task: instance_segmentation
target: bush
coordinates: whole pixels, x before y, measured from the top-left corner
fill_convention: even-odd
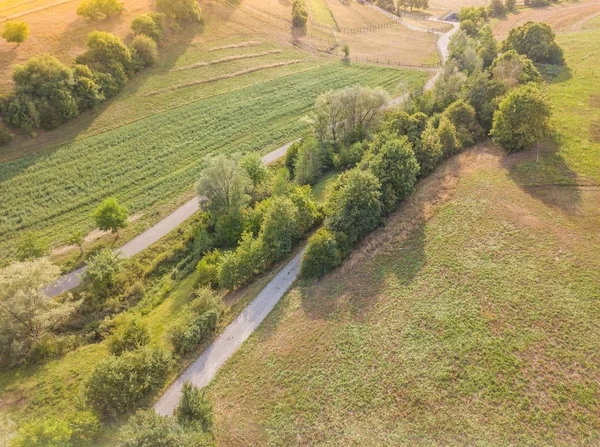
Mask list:
[[[387,115],[384,129],[392,134],[396,134],[399,136],[406,136],[409,142],[415,145],[419,143],[421,135],[424,130],[427,123],[427,116],[420,112],[410,115],[406,112],[400,111],[390,113]]]
[[[208,286],[212,288],[218,288],[218,275],[221,258],[221,252],[218,250],[214,250],[204,255],[204,256],[197,265],[196,269],[198,272],[198,284],[201,286]]]
[[[422,135],[420,144],[414,148],[414,153],[417,161],[420,167],[420,176],[424,176],[432,172],[437,167],[443,156],[441,139],[438,132],[430,121],[426,127]]]
[[[187,324],[183,324],[175,327],[171,332],[170,339],[173,345],[175,354],[180,355],[185,355],[191,352],[215,329],[220,314],[215,310],[210,310]]]
[[[491,17],[496,17],[504,15],[506,13],[506,9],[504,3],[500,0],[491,0],[489,5],[488,8],[488,15]]]
[[[252,234],[247,232],[242,235],[242,238],[235,252],[230,252],[223,255],[219,272],[219,283],[222,288],[229,289],[235,289],[243,284],[254,275],[263,272],[266,266],[266,256],[264,244],[261,238],[255,239]]]
[[[477,26],[472,20],[468,19],[460,22],[460,29],[466,32],[468,36],[473,36],[477,34]]]
[[[319,277],[324,275],[342,263],[342,254],[339,248],[334,234],[325,228],[321,228],[312,236],[308,239],[307,247],[302,259],[300,270],[303,277]]]
[[[123,261],[118,255],[113,253],[109,249],[105,249],[86,261],[87,268],[84,274],[84,280],[90,282],[93,290],[96,296],[102,298],[106,298],[111,292],[115,290],[118,284],[117,277],[123,268]]]
[[[382,220],[381,185],[378,179],[370,172],[355,168],[339,176],[332,186],[332,192],[326,204],[326,217],[325,226],[330,230],[345,233],[350,244],[354,244],[380,224]]]
[[[40,237],[38,233],[29,231],[23,234],[17,243],[17,257],[19,261],[24,261],[41,258],[49,254],[50,252],[50,244],[45,238]]]
[[[114,90],[120,91],[127,81],[132,67],[132,63],[131,52],[123,42],[116,36],[108,32],[96,31],[92,31],[88,36],[86,40],[87,51],[76,58],[76,62],[80,64],[87,65],[94,70],[109,74],[111,78],[106,78],[106,76],[97,76],[99,85],[103,86],[103,92],[106,97],[114,96]],[[105,91],[107,86],[109,91]]]
[[[294,242],[301,234],[299,230],[298,219],[298,211],[290,199],[282,196],[277,196],[270,199],[262,221],[259,237],[262,241],[265,252],[267,256],[267,264],[277,261],[291,252]]]
[[[238,210],[234,210],[229,213],[221,215],[216,220],[214,231],[214,237],[216,245],[223,247],[231,247],[236,245],[240,238],[244,230],[245,223],[243,214]]]
[[[140,317],[136,316],[122,315],[118,320],[116,329],[108,340],[108,349],[111,354],[118,356],[127,351],[134,351],[148,344],[150,340],[149,332],[146,323]]]
[[[189,427],[195,429],[199,429],[205,432],[211,432],[213,421],[213,407],[206,396],[205,392],[198,389],[189,382],[185,382],[182,391],[182,395],[179,406],[175,409],[175,416],[180,425],[184,427]]]
[[[0,147],[6,145],[12,141],[15,135],[10,132],[10,131],[0,124]]]
[[[94,74],[90,68],[84,65],[79,64],[75,64],[73,72],[74,76],[72,89],[73,95],[77,103],[79,110],[82,111],[94,107],[105,99],[104,95],[102,94],[100,85],[96,82]]]
[[[45,418],[33,421],[26,424],[22,427],[17,437],[11,445],[15,447],[71,447],[71,438],[72,432],[67,422],[53,417],[45,417]]]
[[[290,171],[286,168],[280,168],[275,175],[271,184],[271,194],[274,196],[282,195],[286,195],[292,190],[293,186],[290,182]]]
[[[143,35],[137,35],[133,40],[131,46],[132,62],[135,70],[138,70],[155,65],[158,61],[158,49],[155,41],[150,37]]]
[[[456,131],[456,127],[454,125],[446,116],[441,116],[439,122],[437,132],[439,136],[443,154],[445,157],[449,157],[459,152],[461,148],[460,144],[457,139]]]
[[[100,20],[119,15],[124,11],[124,3],[122,3],[117,0],[84,0],[77,9],[77,14],[88,20]]]
[[[190,22],[201,22],[201,10],[196,0],[156,0],[156,6],[157,10],[162,13],[179,21]]]
[[[213,310],[220,314],[223,307],[223,303],[221,297],[211,289],[206,287],[200,287],[194,292],[195,296],[194,300],[189,305],[189,309],[192,314],[201,315]]]
[[[363,142],[358,142],[351,145],[343,145],[338,153],[334,155],[333,162],[336,169],[346,170],[351,169],[359,163],[369,148],[369,144],[365,141]]]
[[[289,198],[297,210],[297,219],[298,233],[301,235],[305,233],[313,227],[321,218],[317,205],[310,186],[307,185],[302,187],[297,187],[290,193]]]
[[[406,198],[413,192],[419,170],[419,166],[416,158],[411,146],[406,137],[389,141],[373,156],[369,160],[369,167],[371,171],[378,179],[381,185],[382,199],[384,210],[389,213],[395,209],[397,202]]]
[[[473,146],[475,142],[482,137],[483,131],[476,118],[475,109],[469,104],[462,100],[458,100],[453,103],[445,110],[443,114],[456,128],[456,134],[460,147],[464,149]]]
[[[127,352],[118,357],[110,356],[98,363],[85,384],[84,395],[87,401],[92,408],[106,416],[115,417],[126,413],[138,406],[140,402],[156,391],[160,389],[166,380],[171,363],[171,358],[168,352],[160,349],[152,349],[147,347],[134,352]]]
[[[144,35],[156,41],[161,39],[165,29],[165,15],[160,13],[144,13],[136,16],[133,20],[131,26],[133,32],[137,35]]]
[[[294,167],[298,153],[299,149],[302,145],[302,141],[296,141],[289,147],[286,153],[285,158],[285,169],[286,167],[291,178],[294,174]]]
[[[12,22],[10,21],[5,23],[4,29],[1,35],[8,43],[16,43],[19,45],[25,41],[29,37],[30,33],[29,26],[24,22]]]
[[[300,185],[314,184],[321,175],[323,170],[323,152],[319,143],[315,138],[311,137],[303,141],[298,148],[297,155],[296,155],[293,169],[295,182]]]

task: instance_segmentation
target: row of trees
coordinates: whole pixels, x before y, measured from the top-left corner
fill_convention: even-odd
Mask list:
[[[128,81],[142,69],[155,64],[158,59],[157,43],[164,34],[166,17],[179,21],[201,21],[201,12],[196,0],[157,1],[158,13],[141,14],[134,19],[131,26],[135,36],[128,48],[118,37],[106,32],[94,31],[88,35],[86,42],[87,51],[77,57],[73,66],[69,67],[49,55],[31,57],[25,65],[16,65],[13,70],[14,91],[0,102],[0,116],[9,127],[18,128],[32,136],[36,128],[47,130],[53,129],[120,92]],[[123,5],[116,0],[84,0],[77,12],[92,21],[121,13]],[[25,35],[22,24],[14,23],[5,25],[5,32],[12,38]],[[12,138],[8,132],[2,131],[0,142],[5,144]]]
[[[400,8],[404,8],[406,10],[410,8],[411,11],[416,8],[417,9],[427,9],[429,6],[429,0],[399,0],[398,2],[394,2],[394,0],[376,0],[376,4],[382,8],[390,12],[395,13],[399,12]]]

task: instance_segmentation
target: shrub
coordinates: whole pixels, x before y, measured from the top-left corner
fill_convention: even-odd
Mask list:
[[[74,73],[72,91],[80,111],[91,108],[103,101],[105,98],[101,92],[101,88],[96,81],[94,74],[91,69],[87,66],[79,64],[75,64],[73,72]]]
[[[312,137],[303,141],[299,146],[293,169],[295,182],[300,185],[314,184],[321,175],[323,170],[323,152],[318,141]]]
[[[546,95],[538,88],[531,85],[527,85],[510,92],[500,103],[498,110],[494,113],[494,120],[491,133],[493,140],[509,152],[522,150],[542,137],[548,134],[550,128],[549,121],[551,114],[551,109]]]
[[[86,445],[90,445],[98,435],[100,433],[101,425],[97,416],[90,411],[79,411],[70,415],[67,419],[67,421],[71,430],[71,441],[80,446]]]
[[[96,31],[92,31],[88,36],[86,40],[87,51],[76,58],[76,62],[80,64],[87,65],[91,68],[110,75],[112,79],[108,79],[102,76],[98,77],[99,84],[103,86],[109,86],[111,91],[115,89],[118,91],[123,88],[128,79],[128,74],[130,73],[132,60],[130,51],[124,43],[116,36],[108,32]],[[103,89],[103,92],[107,98],[115,95]],[[116,84],[111,87],[111,83]]]
[[[456,127],[454,125],[446,116],[441,116],[439,122],[437,132],[439,136],[443,154],[445,157],[449,157],[459,152],[461,148],[460,144],[457,139],[456,131]]]
[[[251,191],[251,195],[254,195],[259,188],[265,183],[269,175],[268,170],[259,154],[255,153],[249,153],[240,159],[240,165],[244,170],[250,181],[252,187]]]
[[[467,148],[473,145],[475,141],[481,138],[483,131],[476,118],[475,109],[469,104],[462,100],[457,100],[444,111],[443,115],[450,120],[456,129],[456,135],[461,148]]]
[[[298,219],[298,211],[290,199],[282,196],[277,196],[270,199],[262,221],[259,237],[262,241],[267,258],[267,264],[278,260],[291,252],[294,240],[298,238],[301,234],[299,230]]]
[[[550,26],[545,23],[538,23],[530,21],[516,28],[511,29],[506,39],[502,44],[502,52],[513,50],[520,54],[525,55],[535,63],[546,63],[560,65],[564,65],[564,59],[562,50],[555,41],[555,35]]]
[[[384,129],[392,134],[395,134],[399,136],[406,136],[409,142],[415,145],[419,143],[421,135],[427,123],[427,116],[421,112],[411,115],[403,111],[397,111],[388,114],[386,118]]]
[[[274,196],[282,195],[286,195],[292,190],[293,186],[290,182],[290,171],[286,168],[280,168],[277,172],[273,179],[271,186],[271,194]]]
[[[254,275],[263,271],[266,266],[266,252],[262,238],[254,239],[251,233],[245,232],[235,252],[225,253],[222,258],[219,273],[219,282],[220,286],[226,289],[233,289],[237,288],[243,284]]]
[[[156,0],[156,6],[157,10],[162,13],[179,21],[190,22],[201,22],[201,10],[196,0]]]
[[[198,272],[198,284],[201,286],[208,286],[214,288],[218,288],[218,275],[221,258],[222,256],[220,250],[214,250],[204,255],[195,268]]]
[[[234,210],[229,213],[220,215],[215,222],[214,235],[215,244],[222,247],[231,247],[236,245],[240,238],[244,230],[245,223],[244,220],[244,215],[238,210]]]
[[[185,382],[182,391],[182,396],[179,405],[175,411],[175,416],[180,425],[197,429],[207,432],[211,432],[213,421],[213,408],[205,393],[194,386],[189,382]]]
[[[53,417],[45,417],[45,418],[33,421],[26,424],[20,429],[19,434],[11,445],[18,447],[70,447],[72,431],[67,422]]]
[[[90,282],[95,293],[101,297],[106,297],[108,293],[114,290],[118,284],[117,275],[123,270],[124,261],[116,254],[107,249],[100,251],[100,252],[86,261],[87,267],[84,275],[84,279]]]
[[[149,37],[144,35],[138,35],[132,40],[131,46],[132,62],[135,70],[138,70],[155,65],[158,61],[158,49],[155,41]]]
[[[332,186],[332,192],[326,204],[326,217],[325,225],[329,230],[342,232],[347,235],[350,244],[354,244],[380,224],[382,220],[381,185],[378,179],[370,172],[355,168],[339,176]]]
[[[77,14],[88,20],[100,20],[119,15],[124,11],[124,3],[122,3],[117,0],[83,0],[77,10]]]
[[[170,355],[166,351],[159,349],[151,349],[147,347],[134,352],[127,352],[118,357],[110,356],[98,363],[85,384],[84,395],[90,406],[99,412],[110,417],[116,417],[132,410],[144,399],[161,387],[166,380],[171,363]]]
[[[215,310],[209,310],[209,311],[191,321],[190,323],[177,326],[171,331],[170,338],[174,348],[174,352],[179,355],[185,355],[191,352],[215,329],[220,314]]]
[[[6,145],[12,141],[15,135],[10,132],[10,131],[0,124],[0,147]]]
[[[302,258],[300,270],[303,277],[320,277],[327,273],[337,266],[342,263],[342,254],[339,248],[334,234],[325,228],[320,228],[314,235],[309,238],[306,250]]]
[[[289,147],[286,153],[285,158],[285,169],[286,167],[291,178],[294,174],[294,167],[298,153],[299,149],[302,145],[302,141],[296,141]]]
[[[422,135],[420,144],[414,148],[414,153],[417,161],[420,167],[419,175],[424,176],[432,172],[437,167],[443,156],[441,139],[438,132],[430,121],[426,127]]]
[[[508,87],[513,88],[519,84],[538,83],[542,83],[543,79],[540,73],[530,59],[523,55],[518,54],[515,50],[510,50],[495,58],[491,66],[491,70],[495,79],[504,82]]]
[[[389,141],[378,151],[378,153],[369,159],[369,167],[371,171],[378,179],[381,185],[383,207],[386,212],[391,212],[395,209],[397,202],[406,198],[413,192],[419,170],[419,166],[416,158],[411,146],[406,137]]]
[[[139,316],[122,315],[118,319],[116,329],[108,340],[108,349],[111,354],[118,356],[127,351],[134,351],[148,344],[150,340],[149,332],[146,324]]]
[[[137,35],[144,35],[156,41],[160,41],[165,29],[165,15],[160,13],[144,13],[136,16],[133,20],[131,26],[133,32]]]
[[[460,29],[464,30],[469,36],[473,36],[477,34],[477,26],[472,20],[468,19],[460,22]]]
[[[194,291],[195,298],[189,305],[189,309],[192,314],[201,315],[213,310],[220,314],[223,307],[223,303],[221,297],[211,289],[207,287],[201,287]]]
[[[17,243],[17,257],[19,261],[25,261],[44,257],[50,253],[50,243],[44,238],[40,237],[38,233],[30,231],[23,234]]]
[[[119,447],[198,447],[210,445],[198,438],[198,434],[191,432],[187,432],[174,418],[157,414],[152,408],[147,410],[138,410],[121,429],[119,433]]]
[[[14,22],[10,21],[5,23],[4,29],[1,35],[8,43],[16,43],[19,45],[25,41],[29,37],[30,33],[29,26],[24,22]]]
[[[335,154],[333,160],[334,166],[338,169],[346,170],[351,169],[357,165],[361,160],[363,158],[369,147],[368,142],[364,141],[363,142],[359,142],[349,145],[343,145],[340,149],[339,153]]]
[[[298,233],[301,235],[305,233],[315,225],[321,218],[317,205],[310,186],[307,185],[302,187],[297,187],[290,193],[289,197],[297,211],[297,219]]]
[[[491,0],[489,5],[488,8],[488,15],[491,17],[495,17],[503,15],[506,13],[506,9],[504,3],[500,0]]]

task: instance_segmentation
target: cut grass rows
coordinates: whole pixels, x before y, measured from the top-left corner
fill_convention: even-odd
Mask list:
[[[3,164],[0,168],[0,195],[3,199],[0,221],[1,246],[6,248],[18,229],[36,228],[55,240],[75,228],[88,227],[91,210],[105,197],[116,196],[134,213],[184,191],[193,185],[206,154],[257,151],[265,151],[298,135],[304,126],[299,119],[308,112],[318,93],[352,84],[380,85],[391,91],[402,83],[425,77],[423,73],[404,71],[364,65],[345,65],[334,63],[200,101],[94,136],[76,141],[45,152]]]
[[[234,61],[236,60],[249,59],[275,54],[280,54],[282,51],[278,49],[257,53],[253,53],[245,55],[238,55],[230,56],[215,60],[210,61],[200,62],[190,65],[177,68],[175,71],[180,71],[200,68],[223,63]]]

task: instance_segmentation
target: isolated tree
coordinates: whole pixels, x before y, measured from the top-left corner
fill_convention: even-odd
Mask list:
[[[156,0],[156,6],[157,10],[162,13],[179,21],[188,22],[201,22],[201,10],[196,0]]]
[[[381,185],[381,199],[385,212],[389,213],[395,209],[397,202],[406,198],[413,192],[417,177],[420,168],[412,148],[406,137],[402,137],[388,142],[378,151],[378,153],[369,159],[369,168],[379,181]]]
[[[292,23],[294,27],[300,29],[305,29],[308,18],[308,13],[302,0],[294,0],[292,6]]]
[[[131,26],[133,32],[137,35],[145,35],[158,42],[161,39],[165,29],[165,14],[159,13],[144,13],[136,16],[133,20]]]
[[[348,59],[350,55],[350,48],[348,44],[346,42],[342,47],[342,52],[343,52],[346,59]]]
[[[498,110],[494,113],[494,120],[491,132],[493,140],[509,152],[516,152],[524,149],[548,134],[550,127],[549,121],[551,116],[551,110],[549,102],[542,90],[535,86],[526,85],[512,91],[500,102]]]
[[[241,210],[249,202],[249,197],[246,193],[250,186],[250,181],[244,170],[239,166],[238,162],[230,157],[221,154],[207,160],[205,168],[201,172],[197,185],[197,190],[203,209],[209,211],[216,216],[227,214]]]
[[[193,429],[199,429],[205,432],[209,432],[212,428],[213,420],[213,408],[204,391],[202,391],[189,382],[183,384],[182,393],[179,405],[175,411],[175,417],[181,426]]]
[[[84,244],[85,237],[86,233],[84,231],[78,230],[74,230],[68,237],[66,241],[67,244],[70,245],[76,246],[79,248],[81,256],[83,256],[84,252],[83,244]]]
[[[17,43],[17,48],[21,44],[26,41],[30,34],[30,32],[28,24],[24,22],[14,22],[10,21],[5,23],[4,29],[1,36],[9,43]]]
[[[83,17],[87,20],[93,21],[94,20],[104,20],[104,19],[119,15],[124,11],[124,3],[120,2],[117,0],[83,0],[77,10],[77,14]]]
[[[332,231],[338,231],[346,234],[350,244],[354,244],[379,225],[382,221],[381,183],[371,172],[355,168],[339,176],[332,186],[332,191],[326,204],[326,216],[325,227]]]
[[[61,304],[48,298],[45,293],[44,288],[59,276],[59,268],[54,266],[47,258],[30,261],[14,263],[0,270],[0,352],[2,364],[16,364],[25,359],[36,342],[40,341],[52,328],[57,327],[72,314],[75,307],[74,303]]]
[[[18,241],[16,248],[17,252],[17,257],[19,261],[23,261],[35,259],[43,257],[49,254],[50,250],[50,246],[47,239],[43,238],[37,233],[33,231],[29,231],[22,234]]]
[[[501,48],[502,52],[513,50],[520,54],[525,55],[535,63],[544,63],[561,65],[565,63],[562,50],[555,41],[555,34],[548,24],[529,21],[524,24],[516,28],[511,29]]]
[[[118,237],[119,235],[119,229],[127,227],[128,223],[128,213],[127,209],[119,204],[116,198],[112,198],[105,199],[94,211],[91,216],[100,230],[106,231],[110,231]]]
[[[252,185],[251,192],[252,195],[264,184],[268,177],[269,173],[260,155],[256,153],[249,153],[240,159],[240,165],[245,171]]]

